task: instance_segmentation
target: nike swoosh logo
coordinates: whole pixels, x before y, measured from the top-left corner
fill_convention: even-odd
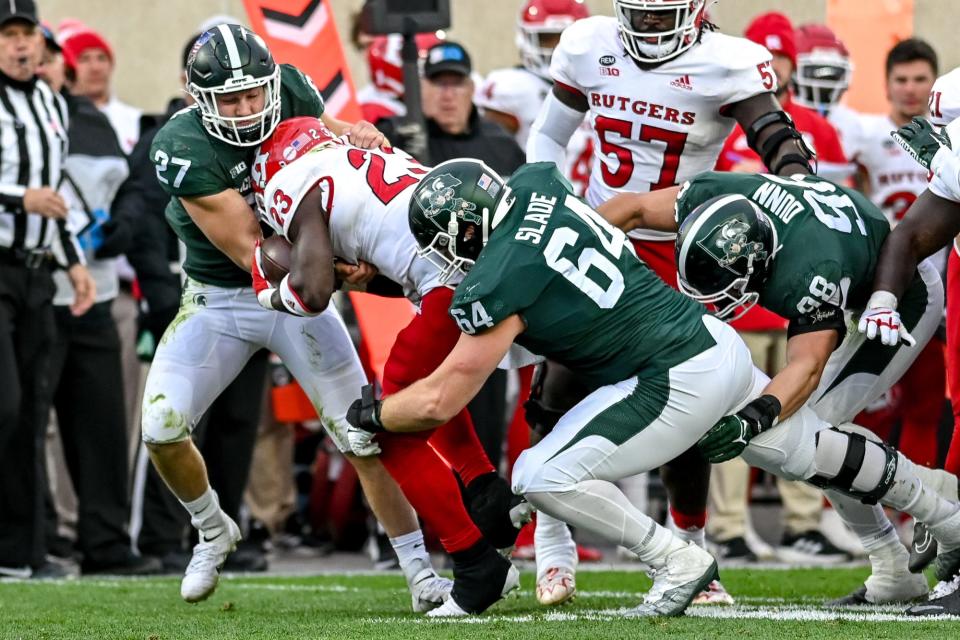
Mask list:
[[[914,612],[918,612],[935,611],[945,613],[944,607],[936,605],[917,605],[908,610]]]
[[[915,551],[919,554],[925,553],[930,547],[933,541],[932,537],[928,532],[922,541],[914,545]]]
[[[212,541],[217,539],[223,535],[224,531],[223,530],[215,536],[208,538],[204,536],[200,537],[204,539],[202,540],[207,543],[212,542]]]

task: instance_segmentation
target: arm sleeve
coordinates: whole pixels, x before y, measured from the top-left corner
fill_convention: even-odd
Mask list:
[[[933,194],[945,199],[960,203],[960,157],[948,151],[940,152],[932,165],[936,167],[933,171],[933,177],[929,185],[929,189]]]
[[[932,177],[929,186],[930,191],[939,197],[960,203],[960,148],[952,149],[941,149],[935,156],[931,164]],[[956,147],[960,147],[960,120],[956,120],[946,127],[946,132]]]
[[[838,332],[837,348],[843,340],[846,334],[846,324],[843,311],[839,307],[832,305],[823,305],[816,312],[795,318],[790,321],[787,330],[788,338],[801,334],[827,330],[834,330]]]
[[[583,120],[585,114],[565,105],[550,92],[549,92],[531,129],[526,147],[526,157],[528,162],[538,162],[543,161],[552,162],[558,166],[564,166],[567,145],[570,139]]]

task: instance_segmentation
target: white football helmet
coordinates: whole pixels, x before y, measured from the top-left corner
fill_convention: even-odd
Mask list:
[[[554,46],[545,46],[541,39],[543,35],[559,35],[568,26],[577,20],[589,17],[589,12],[583,0],[527,0],[518,16],[516,42],[521,54],[522,65],[530,71],[544,78],[549,78],[549,68]]]
[[[619,23],[620,38],[628,54],[641,64],[658,64],[677,57],[697,42],[703,26],[707,0],[613,0],[614,10]]]

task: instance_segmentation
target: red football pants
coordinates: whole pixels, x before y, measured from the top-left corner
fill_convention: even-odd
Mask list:
[[[380,459],[414,508],[430,529],[436,533],[447,552],[466,550],[482,537],[466,510],[456,479],[451,471],[452,466],[466,485],[480,475],[494,471],[476,435],[469,413],[464,409],[449,422],[434,430],[408,434],[382,433],[376,437],[382,448]],[[384,367],[383,391],[385,396],[400,390],[431,374],[452,350],[460,336],[460,331],[447,312],[454,291],[441,286],[428,293],[422,300],[420,313],[398,334]]]
[[[960,474],[960,358],[958,354],[960,350],[960,258],[954,245],[949,253],[947,280],[946,325],[947,340],[946,347],[946,371],[954,417],[954,429],[944,467],[948,471],[954,474]]]

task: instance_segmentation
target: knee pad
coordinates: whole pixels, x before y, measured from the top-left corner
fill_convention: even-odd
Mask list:
[[[898,452],[885,443],[873,440],[860,433],[833,428],[817,433],[815,460],[815,474],[807,481],[821,489],[831,489],[858,499],[865,504],[875,504],[887,493],[894,481],[898,464]]]
[[[195,426],[190,417],[176,409],[162,393],[152,397],[144,397],[141,415],[141,425],[142,439],[145,444],[167,444],[179,442],[189,439]]]

